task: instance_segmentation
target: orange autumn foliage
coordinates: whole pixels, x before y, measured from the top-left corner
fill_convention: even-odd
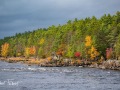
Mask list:
[[[106,58],[108,59],[112,58],[113,50],[112,48],[107,48],[106,51]]]
[[[36,50],[35,46],[31,46],[33,47],[26,47],[25,50],[25,56],[28,57],[31,55],[35,55],[36,51]]]
[[[52,57],[48,57],[47,60],[50,62],[52,59]]]
[[[36,50],[35,46],[33,46],[29,48],[29,51],[30,55],[35,55],[36,51]]]
[[[76,60],[77,64],[82,64],[82,61],[80,60]]]
[[[59,50],[55,53],[58,55],[63,56],[64,52],[63,50]]]
[[[58,55],[63,56],[65,52],[66,51],[64,51],[66,46],[64,45],[66,44],[61,44],[58,49],[56,53]]]

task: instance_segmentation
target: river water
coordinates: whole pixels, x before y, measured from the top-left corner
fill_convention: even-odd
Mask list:
[[[9,63],[0,61],[0,90],[120,90],[120,71],[108,70],[104,70],[92,68],[73,67],[48,67],[32,66],[28,66],[24,64],[18,63]]]

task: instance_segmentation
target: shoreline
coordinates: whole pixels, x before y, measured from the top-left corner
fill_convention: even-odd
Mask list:
[[[90,65],[88,61],[85,65],[85,61],[84,63],[82,62],[79,64],[73,64],[69,63],[71,64],[64,63],[60,64],[62,63],[51,63],[47,60],[49,59],[42,59],[38,60],[32,57],[28,59],[27,59],[24,57],[10,57],[8,58],[0,57],[0,60],[3,61],[10,63],[15,63],[19,62],[23,64],[27,64],[29,66],[33,65],[37,65],[43,67],[65,67],[72,66],[81,67],[96,68],[103,69],[116,70],[120,70],[120,60],[110,60],[104,61],[100,64],[99,64],[95,62],[91,64]]]

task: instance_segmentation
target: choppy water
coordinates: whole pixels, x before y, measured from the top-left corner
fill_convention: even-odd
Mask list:
[[[23,64],[17,63],[13,63],[1,62],[0,60],[0,90],[120,90],[120,71],[106,70],[91,68],[73,67],[44,67],[32,66],[28,66]]]

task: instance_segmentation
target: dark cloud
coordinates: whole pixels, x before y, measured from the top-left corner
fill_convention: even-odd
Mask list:
[[[55,25],[62,24],[66,23],[69,19],[71,20],[75,18],[81,19],[82,18],[94,16],[99,17],[106,13],[106,14],[111,13],[109,14],[114,14],[118,11],[120,10],[120,0],[81,0],[0,0],[0,38],[2,38],[6,36],[10,36],[20,32],[30,31],[34,29],[47,27],[51,25]]]

